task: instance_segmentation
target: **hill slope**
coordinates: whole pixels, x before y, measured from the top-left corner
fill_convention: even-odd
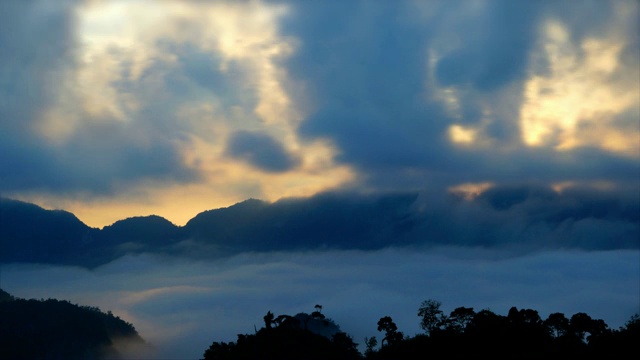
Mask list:
[[[54,299],[42,300],[29,300],[16,298],[0,289],[0,355],[0,359],[81,359],[85,360],[100,359],[119,359],[123,355],[118,351],[116,343],[125,342],[142,345],[144,342],[132,325],[115,316],[111,312],[105,313],[97,308],[76,305],[69,302]]]

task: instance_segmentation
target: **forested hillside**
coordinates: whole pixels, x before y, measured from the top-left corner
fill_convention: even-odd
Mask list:
[[[118,343],[143,344],[144,342],[132,324],[126,322],[110,312],[104,312],[97,308],[78,305],[66,301],[54,299],[41,300],[16,298],[0,289],[0,358],[13,360],[24,359],[96,360],[105,359],[125,359],[118,349]]]

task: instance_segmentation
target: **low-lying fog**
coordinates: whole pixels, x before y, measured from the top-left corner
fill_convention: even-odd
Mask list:
[[[613,329],[620,327],[634,314],[640,311],[640,251],[606,251],[592,252],[564,251],[542,252],[514,257],[495,251],[445,248],[436,250],[387,249],[373,252],[351,251],[245,254],[225,259],[204,262],[175,258],[161,258],[148,255],[125,257],[92,271],[80,268],[17,264],[2,266],[0,286],[15,296],[25,298],[57,298],[110,311],[131,323],[153,347],[145,356],[160,359],[199,359],[213,341],[234,341],[238,333],[251,333],[263,325],[262,317],[270,310],[277,315],[313,311],[316,304],[323,305],[323,312],[362,345],[365,337],[380,336],[376,329],[379,317],[390,315],[404,334],[413,335],[420,332],[417,310],[423,299],[434,299],[442,302],[442,309],[447,313],[459,306],[472,307],[477,311],[487,309],[504,316],[511,306],[538,310],[543,319],[553,312],[563,312],[568,318],[578,311],[602,319]]]

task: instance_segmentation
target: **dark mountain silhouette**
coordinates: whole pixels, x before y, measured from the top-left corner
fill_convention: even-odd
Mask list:
[[[141,217],[133,217],[118,221],[111,225],[104,227],[100,232],[99,238],[106,244],[115,245],[126,247],[128,245],[133,248],[141,251],[161,246],[165,246],[177,242],[181,237],[181,229],[166,219],[156,215]]]
[[[91,254],[97,243],[98,230],[90,228],[71,213],[61,210],[46,210],[36,205],[20,201],[3,198],[0,202],[0,262],[36,262],[56,264],[71,264],[88,265],[92,263],[86,255]]]
[[[401,243],[404,236],[410,231],[415,220],[412,216],[411,207],[417,196],[416,194],[397,194],[378,197],[356,196],[341,196],[337,194],[322,194],[310,198],[281,200],[271,204],[259,200],[251,199],[228,208],[209,211],[199,214],[185,225],[185,232],[194,239],[235,250],[255,250],[259,251],[319,248],[345,248],[374,249]]]
[[[256,230],[262,228],[264,231],[264,224],[268,222],[268,216],[267,211],[269,204],[260,200],[253,199],[249,199],[226,208],[204,211],[188,221],[184,228],[184,233],[194,240],[211,244],[216,244],[225,250],[247,248],[247,245],[254,241],[251,237],[256,235]],[[260,237],[265,239],[265,233],[263,232]]]
[[[70,213],[62,210],[46,210],[34,204],[8,199],[0,200],[0,263],[25,262],[76,265],[93,268],[128,254],[151,253],[203,258],[227,256],[246,251],[272,251],[342,249],[373,250],[391,246],[438,245],[485,247],[511,246],[523,249],[578,248],[591,250],[640,249],[640,200],[621,194],[580,190],[566,190],[561,194],[544,187],[523,186],[519,187],[496,187],[471,200],[452,194],[443,200],[430,201],[419,198],[417,193],[356,194],[340,193],[323,193],[307,198],[287,198],[271,203],[252,198],[231,206],[202,212],[180,227],[159,216],[130,217],[100,229],[89,227]]]
[[[159,216],[134,217],[118,221],[102,229],[90,228],[70,213],[58,210],[46,210],[33,204],[4,198],[0,204],[0,231],[2,251],[0,262],[27,262],[77,265],[93,268],[127,254],[147,252],[163,254],[182,254],[192,256],[222,256],[249,250],[256,251],[329,248],[354,248],[373,249],[391,245],[389,238],[395,239],[392,243],[399,243],[403,233],[411,228],[411,205],[415,199],[415,194],[389,195],[378,198],[360,197],[345,197],[334,194],[325,194],[307,199],[289,199],[272,203],[251,199],[241,202],[229,207],[202,212],[189,221],[185,226],[180,227]]]
[[[123,354],[118,350],[121,344],[144,346],[145,342],[139,335],[132,324],[126,322],[110,312],[106,313],[97,308],[77,305],[69,302],[55,299],[41,300],[16,298],[0,289],[0,355],[0,359],[80,359],[84,360],[101,359],[121,359]]]

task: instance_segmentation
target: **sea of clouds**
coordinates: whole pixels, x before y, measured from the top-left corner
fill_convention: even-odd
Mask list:
[[[223,259],[204,261],[146,255],[124,257],[94,270],[46,265],[20,264],[2,265],[1,284],[3,289],[20,298],[57,298],[110,311],[133,324],[150,346],[144,350],[144,357],[155,359],[199,359],[213,341],[234,341],[237,334],[252,333],[263,325],[262,317],[270,310],[277,315],[313,311],[316,304],[322,305],[324,314],[333,320],[362,347],[365,337],[380,336],[376,329],[379,317],[390,315],[405,334],[412,336],[420,332],[417,310],[423,299],[434,299],[442,302],[442,309],[447,313],[459,306],[472,307],[477,311],[487,309],[504,316],[512,306],[537,310],[544,319],[552,312],[562,312],[568,317],[580,311],[602,319],[613,329],[620,327],[634,314],[640,312],[640,252],[636,250],[595,251],[548,251],[516,256],[500,251],[464,248],[416,249],[388,249],[374,251],[348,251],[261,253],[246,253]],[[141,349],[131,350],[130,357],[139,357]]]

